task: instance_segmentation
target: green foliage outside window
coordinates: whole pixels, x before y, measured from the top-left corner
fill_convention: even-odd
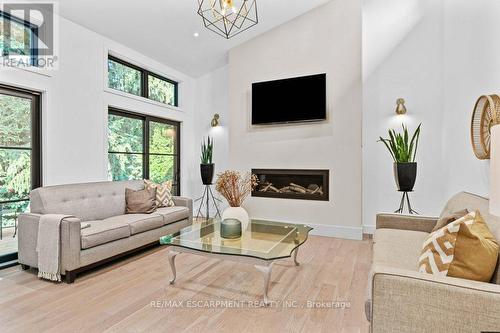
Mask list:
[[[175,106],[175,84],[158,78],[150,75],[148,77],[148,82],[149,98],[156,101],[174,106]]]
[[[108,59],[108,86],[113,89],[119,90],[124,92],[140,96],[141,94],[141,73],[140,71],[115,61]]]
[[[6,55],[13,54],[30,56],[31,35],[31,31],[23,25],[14,21],[10,21],[10,46],[8,50],[6,45],[4,43],[5,39],[4,22],[5,18],[0,15],[0,48],[2,52],[2,55]]]
[[[142,179],[143,173],[143,164],[142,160],[143,148],[143,120],[125,117],[110,114],[108,120],[108,133],[109,159],[108,163],[109,179],[114,181],[123,180]]]
[[[158,183],[169,180],[175,181],[174,176],[176,169],[176,156],[171,156],[171,154],[176,154],[175,148],[176,132],[175,127],[169,124],[154,122],[150,122],[150,145],[149,150],[151,154],[149,160],[150,167],[149,171],[151,180]]]
[[[109,151],[108,172],[110,180],[121,180],[142,179],[144,174],[143,163],[144,146],[143,142],[144,120],[111,114],[109,115],[108,132]],[[153,181],[159,183],[169,180],[176,181],[175,174],[177,169],[178,157],[176,149],[176,126],[159,122],[149,121],[149,138],[147,143],[149,144],[149,178]]]
[[[31,144],[31,101],[27,99],[2,94],[0,97],[0,146],[6,148],[0,148],[0,201],[8,201],[28,198],[31,187],[31,154],[30,150],[13,149],[5,149],[8,148],[29,148]],[[14,224],[14,216],[13,212],[22,212],[27,209],[28,201],[14,203],[0,204],[0,212],[4,226],[9,226]]]

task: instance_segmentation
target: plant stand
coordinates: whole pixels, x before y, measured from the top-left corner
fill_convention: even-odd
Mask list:
[[[406,201],[408,207],[408,213],[412,215],[413,214],[419,215],[419,213],[412,209],[408,193],[414,191],[399,191],[403,193],[402,196],[399,207],[395,212],[396,213],[401,213],[401,215],[404,211],[405,201]]]
[[[216,210],[216,214],[215,217],[217,217],[221,218],[221,216],[219,208],[217,202],[222,202],[221,200],[215,197],[214,197],[213,193],[211,189],[212,184],[207,184],[209,185],[205,185],[205,188],[202,197],[199,198],[194,201],[196,202],[201,201],[200,204],[196,217],[198,219],[200,216],[208,220],[210,216],[210,201],[212,201]],[[206,214],[204,217],[201,211],[204,204],[206,205]]]

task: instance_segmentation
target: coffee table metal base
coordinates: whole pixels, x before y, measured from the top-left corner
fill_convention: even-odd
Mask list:
[[[272,268],[275,260],[267,260],[250,257],[212,253],[194,250],[172,245],[169,248],[168,258],[172,272],[172,278],[169,282],[174,285],[176,278],[176,274],[175,259],[178,254],[183,253],[188,253],[212,258],[232,261],[242,263],[252,264],[258,271],[262,273],[264,280],[263,300],[265,305],[269,305],[270,303],[268,296],[268,292],[271,278]],[[296,266],[299,266],[299,262],[297,261],[298,247],[293,252],[293,259]]]

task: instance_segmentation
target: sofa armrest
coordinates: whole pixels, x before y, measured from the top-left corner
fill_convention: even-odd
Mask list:
[[[172,198],[176,206],[183,206],[188,208],[189,210],[189,222],[192,223],[193,219],[193,200],[190,198],[177,196],[173,196]]]
[[[373,267],[372,288],[372,332],[456,332],[465,330],[470,331],[499,331],[500,324],[500,285],[433,275],[376,265]]]
[[[27,266],[37,267],[38,259],[36,250],[38,230],[38,223],[41,216],[40,214],[28,213],[23,213],[18,216],[18,260],[20,264],[29,265]]]
[[[60,232],[61,240],[60,238],[61,246],[60,252],[61,256],[61,273],[65,273],[66,270],[72,270],[79,268],[80,262],[81,240],[81,221],[77,218],[66,218],[61,221]],[[19,215],[18,221],[19,235],[18,243],[19,263],[34,267],[38,267],[38,256],[36,250],[38,234],[38,225],[42,214],[24,213]]]
[[[61,247],[60,251],[61,255],[61,273],[68,271],[74,270],[80,267],[81,238],[81,225],[82,223],[80,219],[74,217],[70,218],[66,218],[61,221],[60,231],[61,233]]]
[[[409,230],[426,232],[430,233],[436,224],[438,219],[437,217],[430,217],[410,215],[406,215],[391,213],[382,213],[376,215],[376,229],[386,228],[391,229]]]

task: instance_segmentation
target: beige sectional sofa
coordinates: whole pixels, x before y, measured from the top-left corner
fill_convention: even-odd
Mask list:
[[[143,181],[123,181],[121,182],[101,182],[44,187],[33,190],[30,195],[30,201],[31,213],[19,215],[19,261],[25,270],[31,267],[37,267],[37,255],[36,248],[39,218],[44,214],[62,214],[76,216],[62,220],[60,230],[60,256],[61,274],[65,275],[66,282],[73,283],[77,273],[120,256],[156,243],[161,236],[176,232],[192,223],[192,199],[180,197],[173,197],[175,207],[158,208],[153,214],[125,214],[125,187],[137,190],[144,188]],[[81,226],[90,225],[84,228]]]
[[[377,219],[377,228],[374,236],[372,274],[369,289],[369,298],[366,305],[367,318],[371,321],[371,332],[467,332],[500,331],[500,274],[498,273],[500,261],[491,283],[485,283],[449,277],[442,277],[418,272],[417,267],[423,242],[437,222],[437,218],[391,214],[378,214]],[[500,221],[488,214],[488,199],[468,193],[462,192],[451,198],[442,212],[441,216],[465,209],[471,211],[478,210],[485,219],[496,238],[500,241]]]

